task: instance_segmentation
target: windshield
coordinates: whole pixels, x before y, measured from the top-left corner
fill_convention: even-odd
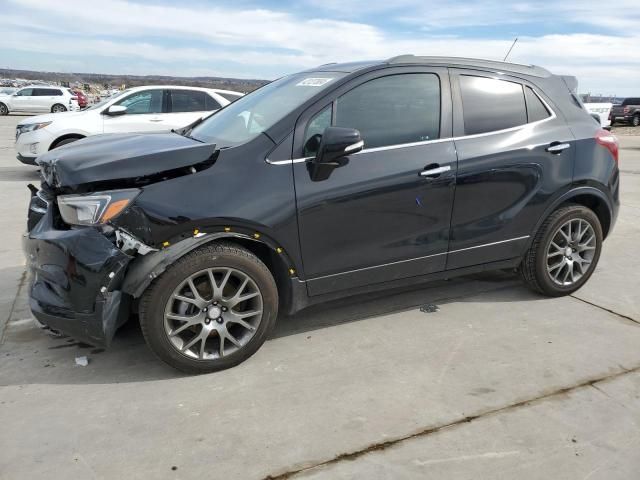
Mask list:
[[[313,96],[332,85],[346,74],[335,72],[312,72],[297,74],[281,78],[235,101],[213,115],[194,128],[190,135],[195,139],[208,143],[215,143],[220,148],[238,145],[248,142],[272,126]]]
[[[121,92],[114,96],[110,96],[106,98],[86,109],[87,110],[91,110],[103,107],[105,104],[123,96],[124,95],[130,93],[131,91],[132,90],[128,89]]]

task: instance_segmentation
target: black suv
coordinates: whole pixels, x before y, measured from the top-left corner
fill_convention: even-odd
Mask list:
[[[186,372],[208,372],[233,366],[251,356],[267,338],[279,313],[291,314],[311,304],[340,297],[492,269],[518,269],[525,282],[536,291],[553,296],[566,295],[581,287],[595,270],[604,239],[614,226],[619,204],[618,144],[615,137],[598,127],[575,95],[575,78],[556,76],[538,67],[456,58],[430,58],[407,55],[380,62],[333,64],[281,78],[236,101],[203,121],[172,133],[92,136],[38,157],[43,179],[40,191],[34,186],[24,246],[31,274],[30,307],[40,323],[93,345],[108,346],[118,326],[136,312],[149,347],[164,361]]]

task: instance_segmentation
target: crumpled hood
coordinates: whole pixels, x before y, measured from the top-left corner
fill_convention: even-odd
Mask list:
[[[38,157],[35,162],[42,168],[42,174],[46,183],[55,188],[68,187],[91,183],[152,176],[173,170],[197,165],[210,159],[215,152],[215,144],[201,143],[195,140],[173,133],[132,133],[130,134],[108,134],[91,136],[52,150]]]

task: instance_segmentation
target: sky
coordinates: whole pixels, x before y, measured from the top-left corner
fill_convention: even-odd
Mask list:
[[[618,0],[611,2],[588,0],[303,0],[296,2],[265,0],[204,1],[130,0],[0,0],[0,67],[35,70],[145,75],[206,76],[269,79],[330,62],[381,59],[403,54],[460,56],[501,60],[517,36],[518,41],[509,57],[510,61],[543,66],[558,74],[570,74],[578,77],[580,93],[628,95],[640,95],[640,0]]]

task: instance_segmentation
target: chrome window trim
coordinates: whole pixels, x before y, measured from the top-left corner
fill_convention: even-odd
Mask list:
[[[424,145],[434,143],[440,143],[454,140],[453,136],[446,138],[442,138],[417,142],[413,142],[379,147],[367,148],[353,154],[354,155],[360,155],[364,153],[383,151]],[[294,163],[302,163],[315,157],[303,157],[301,158],[296,158],[287,160],[273,161],[268,159],[264,160],[271,165],[288,165]]]
[[[500,244],[526,239],[530,237],[530,235],[527,235],[505,240],[488,243],[451,251],[448,251],[435,254],[408,259],[377,265],[331,274],[321,276],[312,278],[305,280],[308,282],[337,276],[352,273],[393,265],[424,259],[435,257],[448,254],[471,250],[474,249],[492,246]]]
[[[365,153],[383,151],[424,145],[434,143],[440,143],[448,141],[454,141],[477,138],[516,131],[529,127],[535,126],[553,120],[557,118],[555,111],[539,94],[535,88],[527,84],[520,83],[524,88],[529,87],[543,104],[550,114],[550,116],[544,119],[535,122],[527,123],[510,128],[477,134],[459,136],[455,137],[441,138],[430,140],[369,148],[365,148],[359,152],[352,155],[359,155]],[[277,161],[272,161],[267,158],[265,159],[266,163],[273,165],[286,165],[305,162],[315,157],[304,157]],[[495,79],[502,81],[508,81],[510,80]]]

